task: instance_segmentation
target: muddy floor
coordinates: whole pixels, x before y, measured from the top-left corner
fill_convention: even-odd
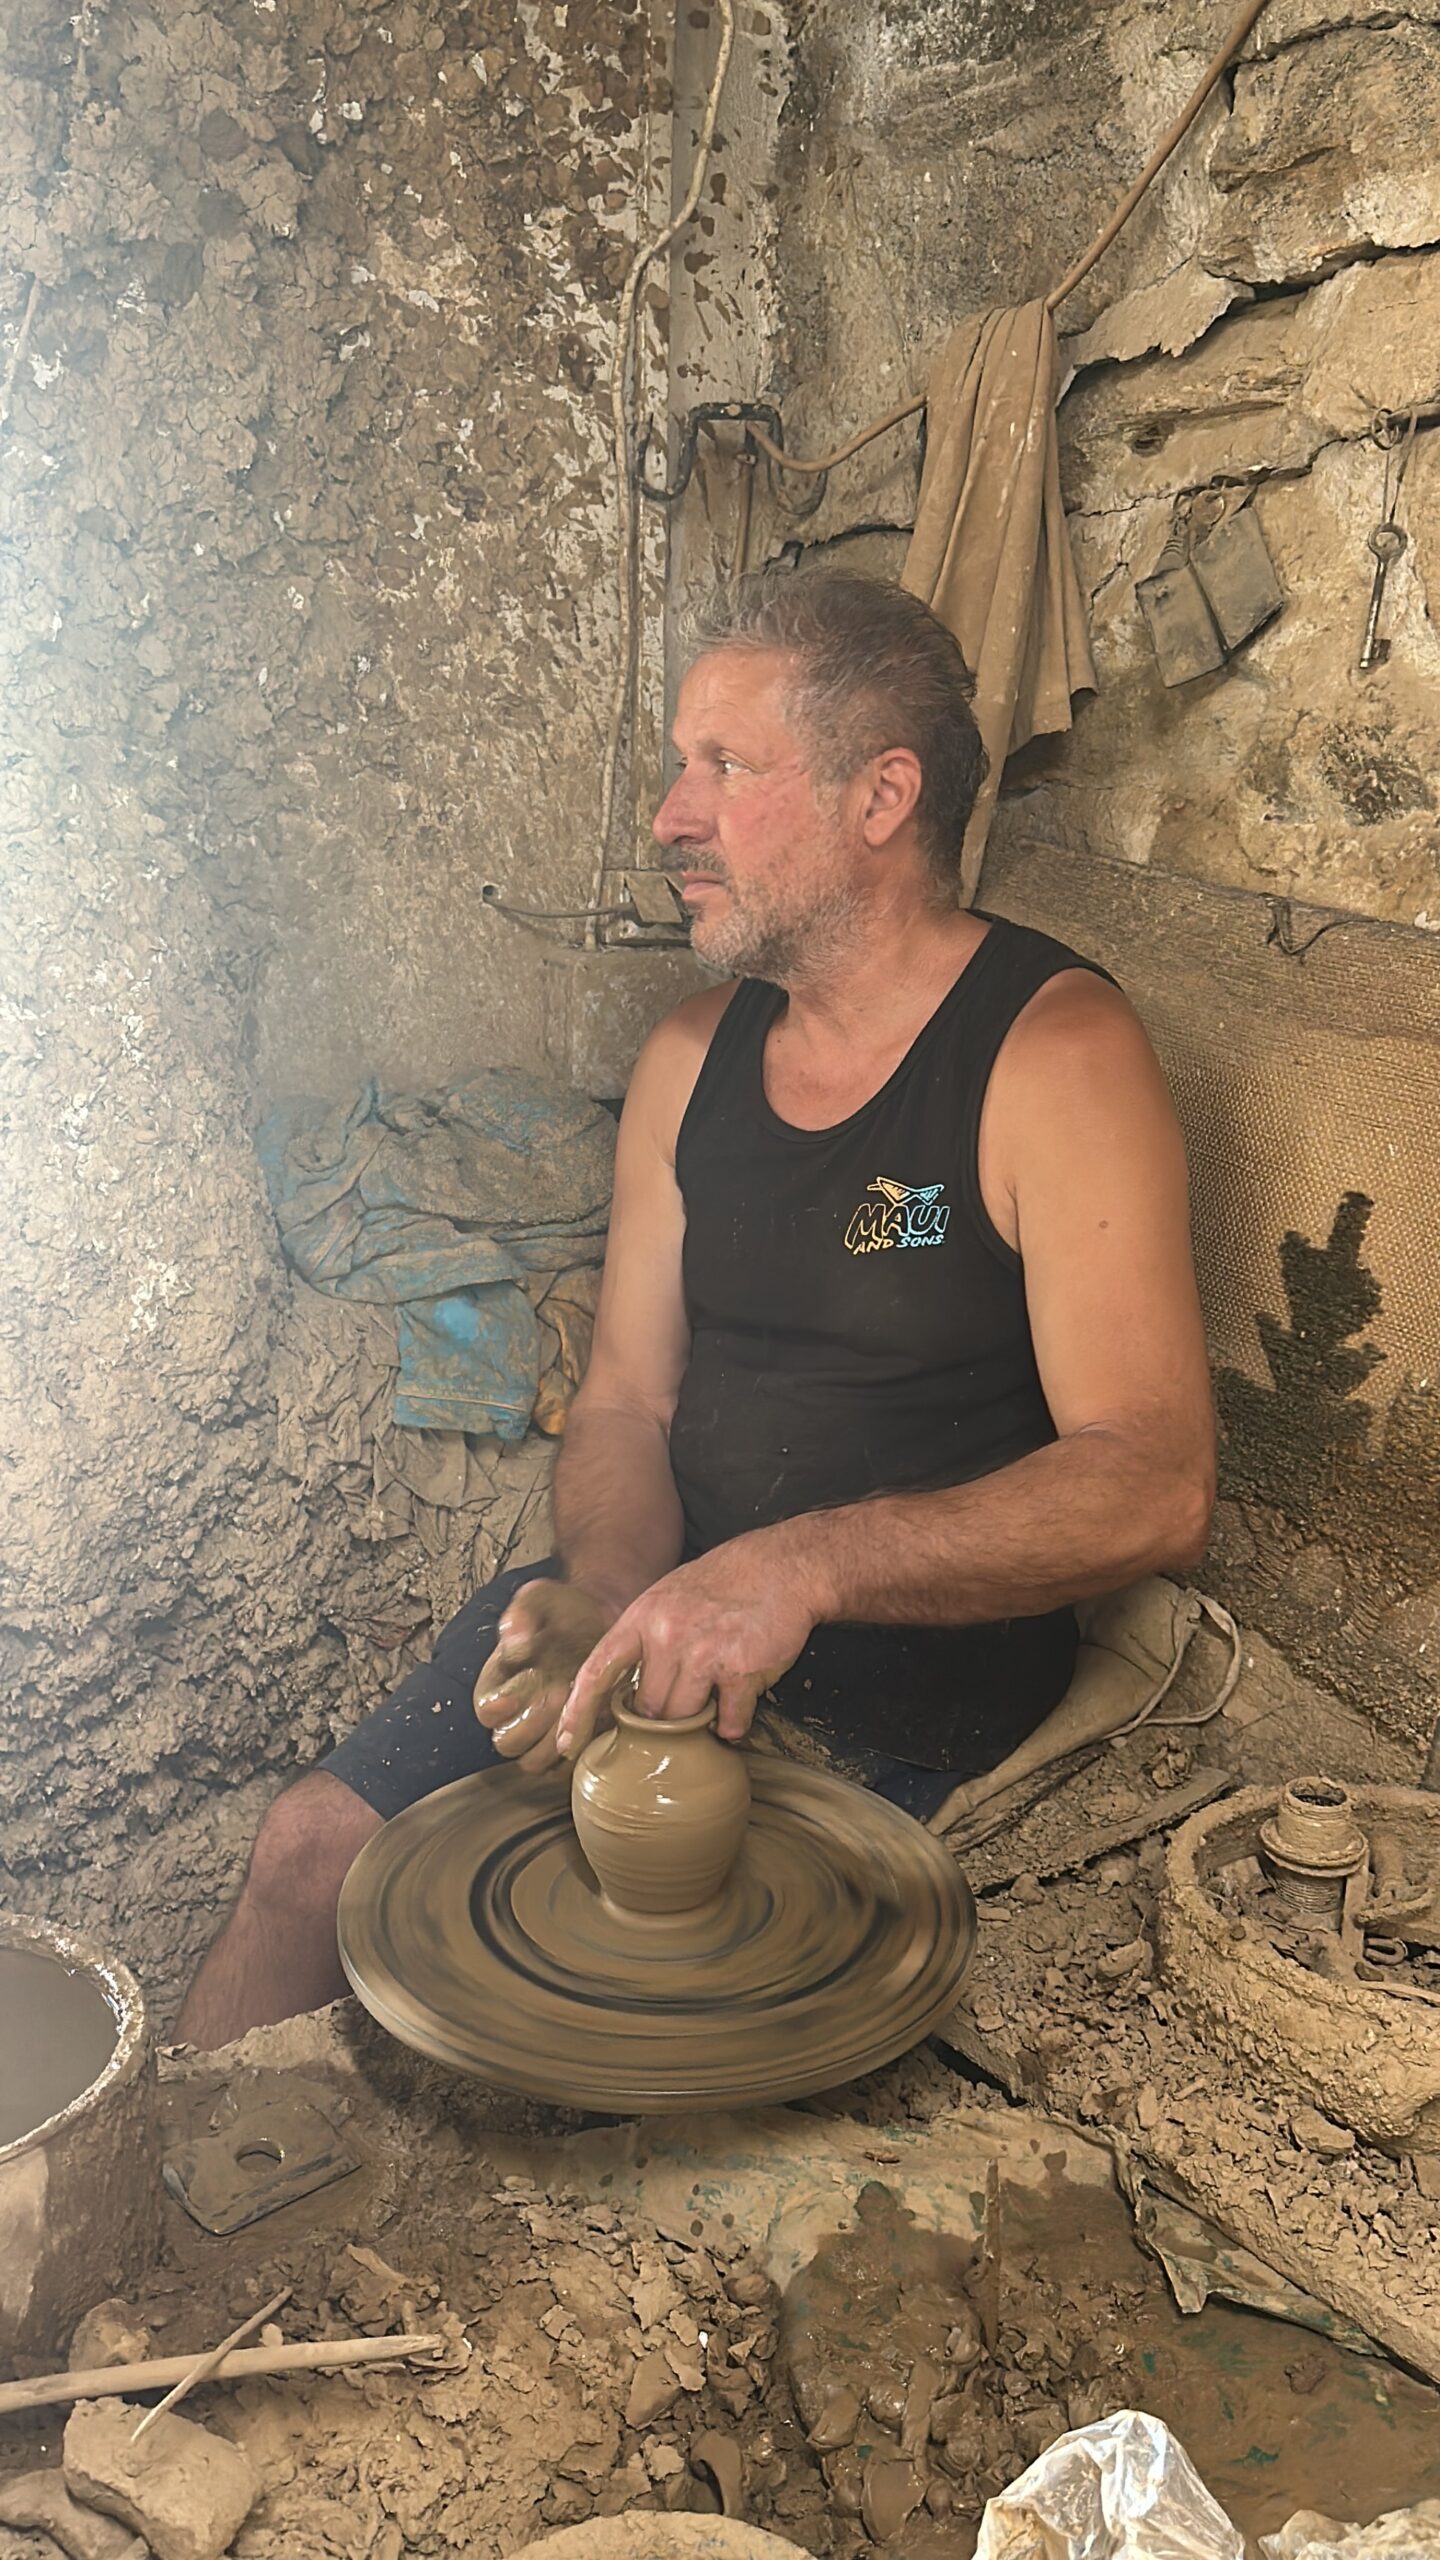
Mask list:
[[[165,2265],[130,2312],[158,2354],[206,2348],[282,2286],[291,2292],[275,2323],[285,2339],[438,2330],[447,2340],[438,2367],[209,2388],[194,2413],[247,2448],[265,2486],[234,2547],[240,2560],[507,2554],[552,2528],[634,2507],[731,2510],[828,2560],[884,2546],[909,2560],[963,2559],[980,2505],[1059,2431],[1126,2405],[1150,2409],[1172,2424],[1222,2504],[1252,2536],[1305,2504],[1357,2519],[1440,2491],[1440,2394],[1299,2329],[1222,2306],[1182,2319],[1102,2167],[1071,2176],[1062,2130],[1031,2132],[1020,2184],[967,2171],[974,2149],[1041,2122],[965,2079],[933,2047],[830,2099],[747,2119],[703,2119],[681,2187],[622,2128],[596,2127],[483,2097],[381,2047],[378,2079],[283,2058],[182,2074],[166,2090],[172,2135],[202,2127],[242,2096],[308,2091],[327,2107],[360,2164],[352,2178],[222,2242],[201,2233],[170,2204]],[[777,2266],[768,2164],[814,2160],[820,2216],[792,2270]],[[58,2460],[60,2422],[35,2416],[0,2431],[0,2470]],[[948,2229],[923,2228],[911,2207],[920,2191],[957,2198]]]

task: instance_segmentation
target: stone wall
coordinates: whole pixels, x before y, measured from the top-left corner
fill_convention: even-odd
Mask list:
[[[541,1540],[543,1453],[458,1452],[453,1482],[380,1480],[355,1400],[363,1356],[284,1275],[248,1133],[265,1095],[298,1086],[339,1093],[365,1073],[419,1086],[486,1061],[542,1062],[544,947],[478,909],[483,878],[543,907],[587,898],[614,618],[605,372],[616,297],[650,189],[651,28],[643,6],[275,0],[81,8],[19,0],[0,23],[0,724],[7,835],[0,1068],[6,1195],[0,1251],[0,1888],[18,1901],[116,1930],[151,1984],[169,1992],[279,1774],[326,1743],[507,1543]]]
[[[1272,0],[1236,70],[1100,268],[1059,314],[1074,379],[1060,409],[1065,490],[1093,623],[1100,687],[1069,736],[1014,759],[999,830],[1422,927],[1440,925],[1434,740],[1440,689],[1440,435],[1440,6],[1377,13],[1354,0]],[[923,9],[803,10],[781,179],[785,196],[781,388],[790,442],[820,451],[923,384],[929,358],[956,317],[996,300],[1023,300],[1054,285],[1093,233],[1194,81],[1231,13],[1211,0],[1112,0],[1098,10],[1043,0],[1022,12],[937,0]],[[1134,593],[1164,547],[1175,499],[1218,482],[1249,489],[1287,601],[1224,673],[1164,688]],[[898,566],[913,507],[918,446],[913,421],[839,469],[803,540],[867,544],[867,555]],[[1380,514],[1385,462],[1370,433],[1378,411],[1421,411],[1402,512],[1412,538],[1388,579],[1385,663],[1362,676],[1356,666],[1374,565],[1365,540]],[[764,535],[777,549],[787,530],[770,514]]]
[[[216,0],[209,6],[16,0],[0,24],[0,760],[6,783],[8,935],[0,939],[0,1103],[7,1140],[0,1273],[0,1775],[5,1893],[116,1931],[162,1994],[174,1986],[271,1788],[365,1703],[498,1551],[542,1538],[543,1452],[457,1451],[427,1475],[356,1429],[356,1411],[384,1409],[384,1359],[281,1270],[249,1136],[263,1100],[297,1084],[339,1093],[366,1072],[418,1086],[483,1061],[587,1061],[610,1090],[674,966],[621,951],[570,957],[479,911],[479,884],[561,908],[588,895],[614,635],[607,371],[617,289],[639,226],[669,202],[668,70],[681,184],[714,43],[709,12],[477,0]],[[1065,320],[1076,379],[1061,408],[1065,469],[1102,683],[1070,737],[1017,760],[997,830],[1075,852],[1421,926],[1440,920],[1433,861],[1437,431],[1440,402],[1440,0],[1377,12],[1338,0],[1273,0],[1243,64]],[[671,399],[779,397],[793,445],[821,448],[911,392],[958,314],[1052,285],[1126,184],[1230,14],[1217,0],[799,0],[747,10],[701,220],[672,262]],[[1180,494],[1220,476],[1248,486],[1288,600],[1226,674],[1162,689],[1134,600]],[[809,491],[758,485],[749,554],[899,565],[919,449],[910,424]],[[1371,416],[1419,401],[1403,556],[1390,578],[1385,666],[1356,674],[1383,470]],[[736,555],[735,480],[713,449],[674,524],[675,604]],[[641,650],[646,710],[627,807],[654,785],[660,651],[652,613]],[[663,278],[648,308],[645,399],[662,408]],[[663,546],[645,519],[647,603]]]

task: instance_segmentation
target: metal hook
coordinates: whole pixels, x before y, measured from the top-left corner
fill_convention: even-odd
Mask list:
[[[686,493],[694,470],[700,430],[719,420],[743,424],[750,420],[763,425],[776,443],[783,444],[783,425],[778,410],[770,403],[741,401],[705,402],[689,410],[682,423],[674,482],[657,484],[649,479],[646,467],[655,432],[652,422],[647,421],[637,452],[632,478],[638,494],[654,506],[672,507]]]

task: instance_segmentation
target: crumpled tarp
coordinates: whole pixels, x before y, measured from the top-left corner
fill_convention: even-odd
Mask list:
[[[1159,2419],[1145,2412],[1124,2410],[1056,2438],[1009,2489],[987,2502],[980,2524],[975,2560],[1244,2560],[1245,2541],[1199,2478],[1182,2445]]]
[[[958,326],[942,349],[928,382],[926,455],[916,519],[901,583],[925,601],[956,636],[975,679],[974,709],[990,764],[966,834],[960,870],[963,900],[972,902],[1006,756],[1031,738],[1070,728],[1072,694],[1096,687],[1087,614],[1072,555],[1060,488],[1056,410],[1062,372],[1053,320],[1044,301],[969,317]]]
[[[1368,2524],[1344,2523],[1310,2510],[1298,2511],[1278,2533],[1260,2537],[1259,2547],[1266,2560],[1440,2560],[1440,2500],[1428,2500],[1407,2509],[1389,2511]]]
[[[282,1101],[267,1117],[256,1139],[287,1261],[312,1287],[340,1298],[388,1305],[396,1309],[399,1365],[392,1419],[402,1428],[522,1437],[531,1422],[540,1378],[543,1335],[530,1296],[545,1278],[602,1260],[613,1170],[614,1124],[608,1112],[585,1097],[515,1070],[492,1067],[427,1096],[389,1092],[372,1080],[347,1104],[329,1105],[310,1097]]]

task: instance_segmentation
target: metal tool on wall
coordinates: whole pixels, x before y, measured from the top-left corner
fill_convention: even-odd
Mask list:
[[[1176,501],[1165,545],[1153,571],[1137,583],[1136,594],[1154,646],[1163,683],[1173,687],[1220,669],[1241,645],[1279,613],[1285,600],[1248,492],[1213,489],[1183,495]]]
[[[1385,457],[1381,519],[1367,535],[1367,546],[1375,561],[1369,607],[1358,662],[1359,671],[1366,672],[1388,660],[1391,642],[1380,634],[1380,623],[1389,571],[1408,546],[1408,535],[1395,519],[1413,447],[1419,412],[1412,408],[1407,421],[1391,413],[1382,413],[1375,420],[1371,435]]]

